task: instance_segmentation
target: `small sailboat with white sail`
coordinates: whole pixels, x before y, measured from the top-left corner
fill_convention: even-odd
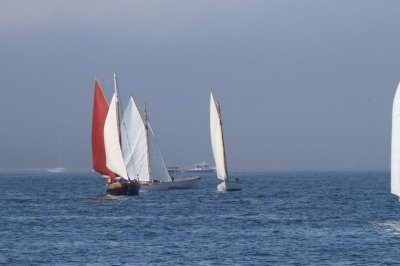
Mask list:
[[[392,118],[392,130],[391,151],[391,193],[399,197],[400,201],[400,84],[399,82],[395,95],[393,103]]]
[[[224,181],[217,186],[218,191],[236,191],[241,190],[241,184],[238,179],[232,180],[228,178],[228,172],[226,156],[225,148],[223,127],[222,123],[221,112],[219,102],[217,102],[212,92],[210,94],[210,131],[212,148],[216,169],[217,174],[217,178]]]
[[[124,113],[121,125],[121,136],[122,152],[126,168],[129,175],[139,180],[142,190],[154,190],[183,189],[194,188],[198,187],[200,177],[181,178],[179,179],[171,177],[164,162],[162,155],[155,139],[154,133],[150,124],[146,104],[143,115],[133,97],[131,97]]]
[[[66,168],[63,167],[62,153],[61,148],[61,142],[59,139],[59,166],[54,168],[49,168],[48,167],[47,172],[52,173],[61,173],[66,171]]]
[[[61,173],[66,171],[67,170],[63,167],[54,167],[56,168],[51,168],[47,169],[47,172],[52,173]]]
[[[94,171],[98,172],[109,179],[106,187],[106,191],[108,194],[120,196],[121,195],[139,195],[140,184],[135,180],[130,178],[126,170],[123,159],[120,142],[119,110],[118,103],[117,82],[115,72],[114,74],[114,88],[115,92],[109,105],[98,81],[95,81],[95,87],[93,111],[92,130],[92,144],[93,166]]]

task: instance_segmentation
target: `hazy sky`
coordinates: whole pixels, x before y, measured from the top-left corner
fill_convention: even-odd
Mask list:
[[[104,82],[103,87],[109,98],[112,92],[112,73],[117,72],[123,105],[133,94],[140,104],[147,103],[151,122],[166,163],[172,165],[188,166],[197,161],[206,161],[213,164],[209,133],[209,91],[212,87],[221,104],[228,150],[228,164],[234,169],[244,170],[295,169],[351,169],[355,170],[388,169],[390,162],[391,111],[395,90],[400,79],[400,1],[380,0],[327,1],[315,0],[171,1],[31,1],[1,0],[0,5],[0,123],[0,168],[44,168],[58,165],[59,138],[67,166],[74,168],[91,168],[91,143],[90,139],[94,75]]]

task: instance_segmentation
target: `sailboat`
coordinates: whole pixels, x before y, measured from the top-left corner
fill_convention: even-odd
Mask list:
[[[93,111],[92,130],[92,144],[93,170],[108,178],[108,182],[106,186],[106,193],[113,195],[139,195],[140,184],[136,180],[131,180],[126,171],[122,156],[120,141],[119,121],[118,100],[116,76],[114,72],[114,87],[115,91],[109,106],[103,91],[97,79],[95,82],[95,87]]]
[[[391,193],[399,197],[400,200],[400,82],[395,94],[393,105],[392,116],[392,133],[391,154]]]
[[[54,167],[56,168],[51,168],[47,169],[47,172],[52,173],[60,173],[65,172],[66,169],[62,167]]]
[[[218,191],[236,191],[241,190],[241,182],[237,179],[231,181],[228,177],[228,172],[226,156],[224,139],[224,135],[221,116],[221,112],[219,102],[216,101],[214,96],[212,92],[210,94],[210,131],[212,148],[216,169],[217,174],[217,178],[224,181],[217,186]]]
[[[65,172],[66,169],[63,167],[61,166],[63,165],[62,160],[61,143],[61,141],[59,141],[59,166],[54,168],[51,168],[47,169],[47,172],[52,173],[60,173]]]
[[[126,168],[129,175],[139,180],[142,190],[160,190],[175,189],[196,188],[200,180],[200,177],[179,178],[179,179],[171,177],[164,162],[162,155],[155,139],[154,133],[150,124],[146,105],[145,104],[143,116],[133,97],[131,97],[124,114],[121,124],[121,136],[122,152]]]

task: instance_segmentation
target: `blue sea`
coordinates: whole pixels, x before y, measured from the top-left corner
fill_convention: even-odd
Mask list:
[[[53,174],[41,172],[0,172],[0,264],[11,265],[33,265],[42,264],[65,265],[380,265],[400,264],[400,201],[390,194],[390,176],[388,172],[300,172],[232,173],[232,177],[237,177],[242,180],[243,190],[239,192],[222,193],[216,191],[217,181],[214,176],[203,176],[200,189],[153,192],[142,192],[136,197],[117,197],[105,195],[105,180],[90,172],[82,172]]]

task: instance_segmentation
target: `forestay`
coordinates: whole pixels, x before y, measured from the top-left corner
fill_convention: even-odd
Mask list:
[[[116,97],[115,93],[114,93],[107,115],[104,127],[104,141],[106,157],[106,164],[108,168],[117,174],[124,179],[128,179],[128,177],[124,163],[122,155],[119,137],[117,109]]]
[[[216,167],[217,177],[222,180],[227,180],[226,160],[225,156],[223,138],[222,124],[219,109],[216,102],[213,94],[211,92],[210,101],[210,130],[212,149]]]

